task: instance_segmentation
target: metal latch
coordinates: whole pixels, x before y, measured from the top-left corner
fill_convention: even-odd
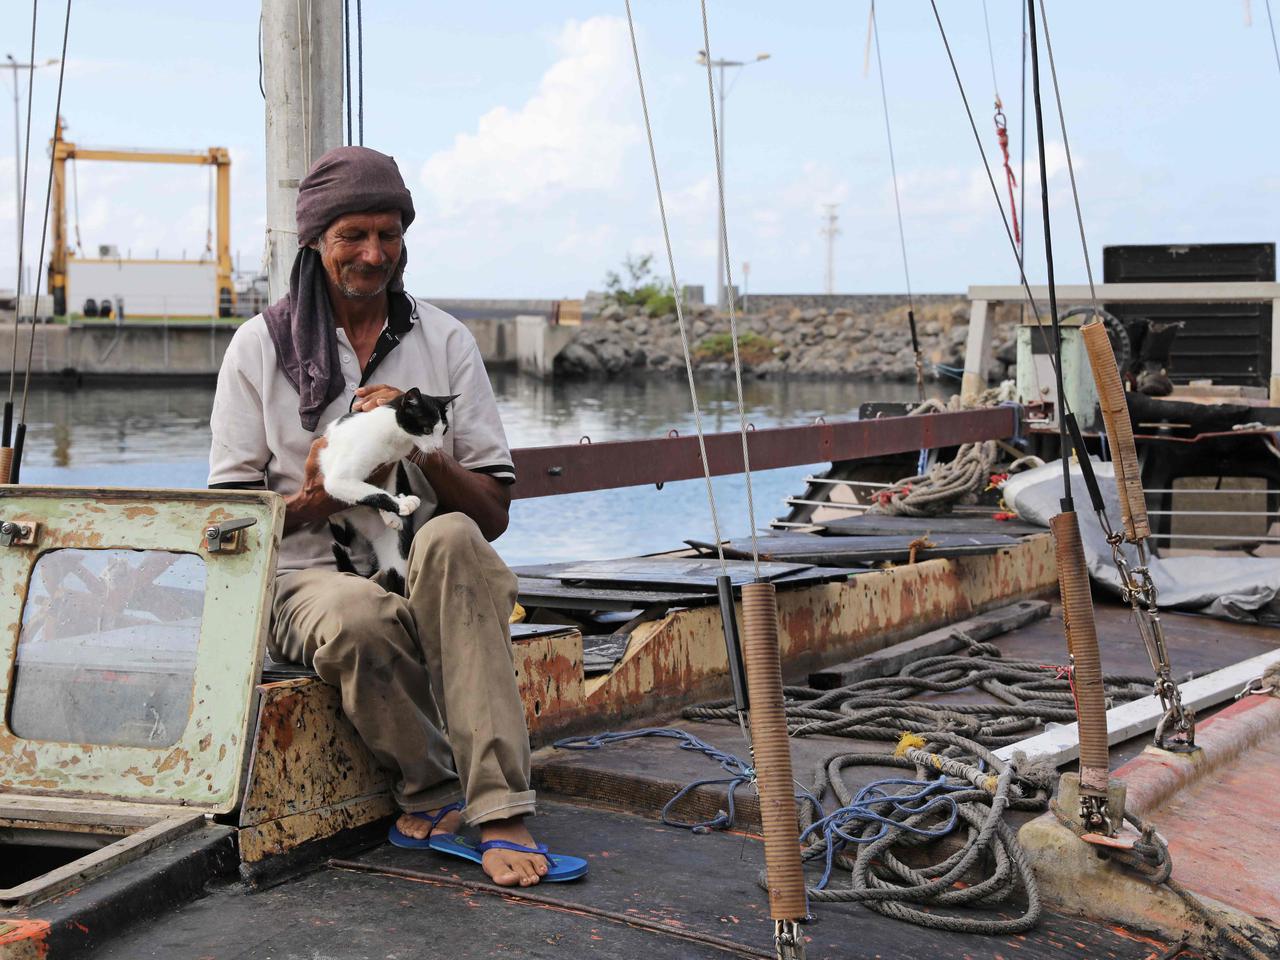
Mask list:
[[[242,531],[252,526],[257,522],[256,518],[241,518],[209,525],[204,531],[204,537],[205,547],[208,552],[237,553],[244,549]]]
[[[39,524],[33,521],[14,521],[2,520],[0,524],[0,547],[21,546],[34,546],[37,538]]]

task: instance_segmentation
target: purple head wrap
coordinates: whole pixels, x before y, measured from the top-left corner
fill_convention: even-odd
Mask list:
[[[344,146],[329,151],[317,160],[299,186],[296,213],[299,249],[291,271],[288,294],[263,312],[277,355],[279,367],[299,394],[299,415],[303,428],[313,432],[324,409],[345,390],[345,382],[340,369],[336,325],[320,254],[311,247],[335,219],[346,214],[399,210],[404,228],[409,227],[415,216],[412,198],[392,157],[361,146]],[[405,248],[388,287],[393,296],[403,295],[402,275],[408,257]]]

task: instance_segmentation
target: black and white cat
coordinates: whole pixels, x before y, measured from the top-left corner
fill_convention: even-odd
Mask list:
[[[325,431],[326,445],[318,454],[326,492],[335,499],[353,506],[330,517],[330,525],[335,537],[334,551],[340,570],[356,572],[349,552],[357,534],[371,544],[378,570],[391,571],[402,583],[406,573],[408,548],[412,540],[412,526],[402,521],[420,507],[420,498],[411,493],[403,461],[415,448],[427,454],[439,450],[448,427],[447,409],[458,396],[432,397],[413,388],[374,410],[348,414],[332,422]],[[366,479],[389,462],[397,465],[382,488]]]

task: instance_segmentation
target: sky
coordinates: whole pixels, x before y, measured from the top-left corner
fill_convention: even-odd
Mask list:
[[[415,199],[419,217],[409,232],[409,289],[427,297],[580,297],[632,254],[665,256],[622,2],[459,3],[440,0],[364,0],[365,144],[395,155]],[[1049,20],[1089,246],[1097,268],[1104,244],[1275,240],[1280,204],[1277,120],[1280,80],[1264,3],[1235,0],[1048,0]],[[730,262],[752,292],[823,292],[825,279],[824,204],[837,204],[834,276],[836,292],[898,292],[905,289],[876,64],[864,75],[867,1],[707,0],[712,55],[754,62],[731,77],[724,121]],[[87,146],[231,149],[233,253],[245,271],[261,264],[264,227],[264,124],[257,63],[258,5],[252,2],[174,3],[169,0],[75,0],[62,105],[69,140]],[[918,292],[958,292],[971,283],[1015,282],[1016,268],[928,2],[882,0],[877,10],[912,285]],[[679,282],[712,286],[715,272],[716,190],[706,75],[695,59],[703,41],[698,3],[636,0],[633,7]],[[206,169],[84,162],[74,176],[84,249],[110,242],[132,256],[195,256],[204,248],[209,217]],[[988,157],[999,157],[992,121],[993,76],[980,0],[938,0]],[[1008,114],[1014,170],[1020,170],[1021,5],[1015,0],[986,0],[997,84]],[[1057,116],[1049,113],[1045,138],[1056,273],[1063,283],[1085,279]],[[28,200],[27,263],[38,255],[58,69],[36,71]],[[12,288],[16,270],[12,73],[0,70],[0,287]],[[1044,278],[1044,244],[1033,136],[1027,140],[1027,273]],[[29,4],[14,0],[0,38],[0,53],[28,58]],[[37,34],[36,61],[59,55],[63,6],[43,0]],[[1044,106],[1053,109],[1045,63]]]

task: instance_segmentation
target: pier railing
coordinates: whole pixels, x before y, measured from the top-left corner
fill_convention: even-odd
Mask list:
[[[748,451],[753,471],[889,455],[1015,436],[1018,412],[1011,406],[955,412],[748,430]],[[516,499],[538,497],[694,479],[704,475],[697,438],[691,435],[648,439],[591,443],[586,437],[579,444],[525,448],[513,451],[517,481],[511,495]],[[714,477],[743,471],[742,445],[738,431],[705,435],[710,472]]]

